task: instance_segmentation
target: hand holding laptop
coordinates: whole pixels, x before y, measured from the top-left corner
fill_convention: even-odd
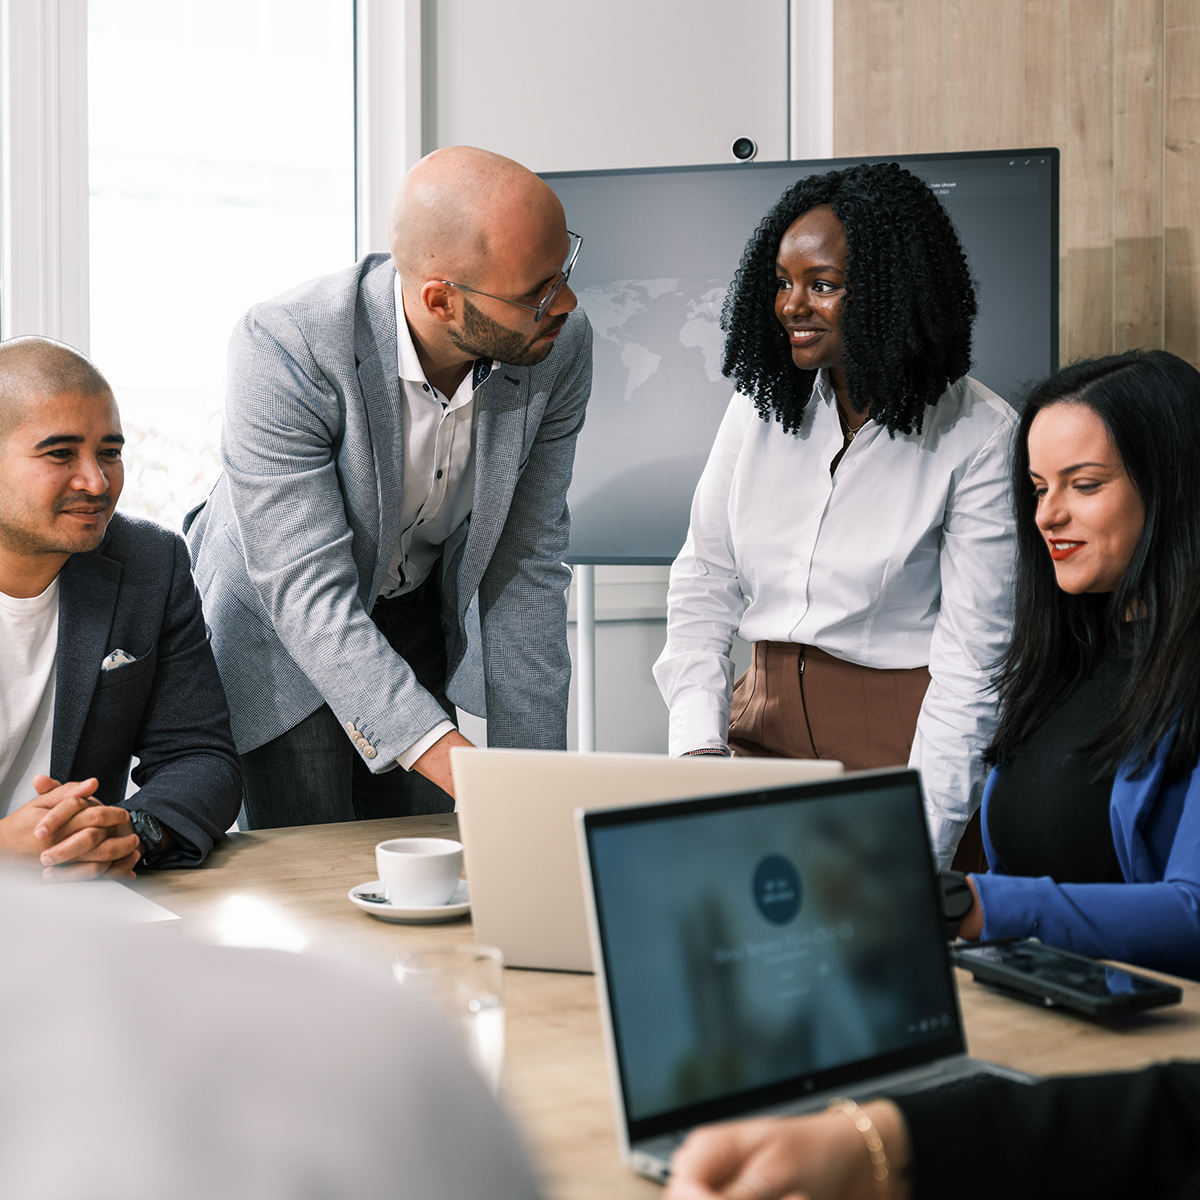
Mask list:
[[[674,1157],[664,1200],[778,1200],[799,1195],[815,1200],[874,1200],[884,1194],[891,1200],[903,1200],[911,1193],[903,1172],[909,1156],[907,1131],[900,1111],[890,1102],[876,1101],[858,1110],[869,1119],[881,1142],[889,1173],[882,1183],[876,1176],[867,1139],[843,1113],[834,1111],[805,1117],[756,1119],[698,1129],[689,1136]]]

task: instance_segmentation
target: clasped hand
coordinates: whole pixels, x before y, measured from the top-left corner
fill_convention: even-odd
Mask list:
[[[98,786],[97,778],[63,784],[42,774],[33,778],[35,798],[0,821],[0,851],[15,857],[40,861],[45,879],[56,881],[73,881],[100,877],[133,878],[133,869],[139,857],[139,841],[125,809],[101,804],[92,796]]]

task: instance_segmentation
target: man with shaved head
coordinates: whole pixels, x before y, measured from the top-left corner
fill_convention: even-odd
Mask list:
[[[115,399],[105,379],[84,355],[51,339],[24,336],[0,344],[0,854],[39,863],[52,880],[130,875],[137,863],[163,867],[197,865],[237,815],[241,777],[224,701],[183,539],[157,526],[113,514],[124,480],[121,425]],[[137,794],[126,800],[132,758]]]
[[[250,310],[232,337],[222,449],[224,471],[206,504],[188,516],[188,537],[243,765],[246,825],[262,827],[446,811],[454,807],[449,751],[467,743],[455,726],[455,705],[487,718],[489,745],[565,749],[569,661],[565,628],[569,518],[565,499],[591,382],[591,329],[567,283],[582,239],[568,231],[559,199],[542,180],[512,160],[472,147],[452,147],[428,155],[406,177],[389,216],[390,256],[377,254]]]

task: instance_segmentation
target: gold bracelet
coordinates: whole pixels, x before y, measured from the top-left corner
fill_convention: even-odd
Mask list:
[[[851,1099],[840,1097],[831,1100],[827,1107],[828,1111],[838,1111],[845,1115],[862,1135],[866,1143],[873,1176],[877,1184],[878,1193],[883,1200],[890,1196],[889,1165],[882,1139],[870,1117]]]

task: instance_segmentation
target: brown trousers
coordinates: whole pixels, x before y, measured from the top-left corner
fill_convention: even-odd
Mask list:
[[[737,756],[841,760],[847,771],[903,766],[908,762],[920,710],[930,679],[928,668],[874,669],[848,663],[812,646],[786,642],[756,642],[751,668],[735,683],[728,743]],[[965,833],[954,863],[956,869],[972,871],[985,866],[976,816]]]

